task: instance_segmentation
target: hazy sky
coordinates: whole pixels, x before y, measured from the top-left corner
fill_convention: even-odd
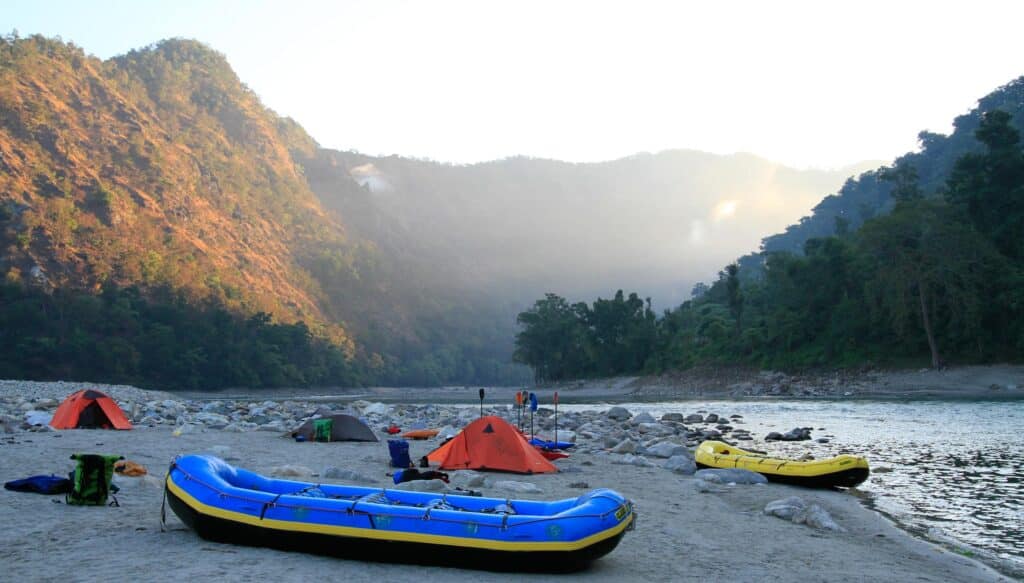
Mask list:
[[[872,2],[642,2],[474,1],[464,2],[185,0],[156,1],[4,0],[0,4],[0,30],[62,36],[103,59],[172,36],[196,38],[225,54],[240,76],[272,109],[296,119],[324,146],[376,154],[397,154],[466,163],[518,154],[575,161],[606,160],[641,151],[690,148],[720,153],[746,151],[799,167],[835,167],[866,159],[888,159],[914,148],[919,130],[948,132],[953,117],[970,109],[979,97],[1024,73],[1020,38],[1023,2]]]

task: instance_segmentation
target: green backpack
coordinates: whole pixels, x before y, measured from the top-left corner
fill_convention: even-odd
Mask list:
[[[77,461],[76,467],[71,476],[72,484],[72,491],[66,496],[66,503],[73,505],[106,505],[108,497],[113,498],[111,506],[119,506],[117,499],[112,495],[119,490],[112,482],[113,471],[115,462],[124,458],[118,455],[74,454],[70,458]]]

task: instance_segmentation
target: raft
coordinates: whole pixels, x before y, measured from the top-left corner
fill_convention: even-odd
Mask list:
[[[489,498],[303,482],[268,478],[207,455],[186,455],[173,460],[165,482],[166,501],[177,516],[205,540],[295,550],[375,561],[440,564],[501,570],[571,571],[581,569],[613,550],[636,520],[631,502],[612,490],[598,489],[576,498],[547,502]]]
[[[862,456],[840,455],[829,459],[801,461],[769,457],[746,451],[719,441],[705,441],[698,446],[695,455],[696,464],[700,468],[739,468],[761,473],[770,481],[803,486],[820,488],[853,487],[865,481],[869,475],[868,461]]]
[[[546,449],[569,449],[575,446],[575,443],[563,441],[546,440],[536,437],[534,437],[528,440],[531,445]]]
[[[403,433],[401,437],[408,439],[421,440],[429,439],[435,437],[439,433],[439,429],[421,429],[417,430],[413,430]]]
[[[534,446],[536,450],[540,453],[540,455],[549,461],[554,461],[560,459],[565,459],[571,457],[567,454],[558,450],[550,449],[543,448],[538,446]]]

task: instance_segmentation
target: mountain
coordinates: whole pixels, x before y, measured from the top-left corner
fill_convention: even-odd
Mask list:
[[[636,286],[666,305],[678,301],[697,282],[762,235],[793,220],[793,209],[809,208],[818,194],[835,188],[847,172],[797,171],[748,155],[719,156],[690,151],[671,151],[588,165],[520,158],[463,166],[397,157],[374,157],[322,148],[297,123],[266,108],[232,71],[224,56],[193,40],[171,39],[102,62],[74,45],[38,36],[24,38],[0,37],[0,264],[6,304],[0,309],[0,374],[90,378],[180,386],[382,383],[406,385],[453,383],[514,383],[528,378],[525,368],[511,363],[516,313],[542,291],[589,294]]]
[[[250,311],[264,311],[287,320],[307,319],[326,322],[317,287],[302,270],[303,251],[314,244],[348,247],[342,223],[324,212],[282,143],[275,128],[276,119],[239,81],[222,57],[196,42],[173,40],[102,63],[70,45],[37,37],[2,43],[0,62],[0,199],[6,210],[0,270],[8,274],[30,274],[52,286],[151,285],[167,283],[196,299],[214,297],[229,306]],[[342,326],[331,326],[338,341],[351,343]]]
[[[1001,110],[1011,114],[1013,127],[1024,132],[1024,77],[1020,77],[981,98],[976,107],[966,114],[956,117],[953,124],[954,130],[949,136],[925,131],[919,133],[920,151],[908,153],[896,159],[892,167],[911,167],[918,177],[919,187],[926,196],[933,197],[941,195],[957,159],[966,154],[982,151],[982,145],[974,135],[985,112]],[[881,178],[886,166],[850,178],[836,193],[827,196],[813,208],[811,214],[786,228],[784,232],[764,238],[761,248],[764,252],[785,251],[800,253],[806,241],[812,238],[829,236],[835,233],[837,217],[844,219],[850,229],[855,229],[872,217],[890,212],[894,203],[891,193],[893,185]]]
[[[351,152],[319,150],[314,158],[301,161],[313,188],[325,204],[349,218],[354,232],[399,252],[420,253],[424,263],[458,266],[461,285],[521,304],[553,289],[575,297],[611,293],[624,286],[642,290],[662,306],[674,305],[689,296],[691,285],[715,273],[720,266],[756,244],[762,234],[782,228],[852,172],[864,169],[864,165],[833,171],[795,170],[745,153],[726,156],[683,150],[646,154],[600,163],[573,163],[520,157],[469,165],[455,165],[397,157],[373,157]]]

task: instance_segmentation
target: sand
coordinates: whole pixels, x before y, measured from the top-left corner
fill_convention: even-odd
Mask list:
[[[130,431],[77,430],[0,435],[0,476],[4,481],[41,473],[65,473],[73,468],[69,457],[73,452],[116,453],[149,467],[151,477],[118,479],[120,507],[75,507],[53,502],[57,497],[0,490],[0,564],[6,581],[89,581],[113,579],[173,581],[425,581],[520,581],[521,574],[489,573],[452,568],[373,563],[206,542],[169,514],[166,533],[159,527],[162,480],[169,462],[178,454],[217,451],[232,463],[263,473],[286,464],[304,466],[318,473],[330,466],[352,469],[388,485],[386,443],[298,443],[270,432],[238,433],[210,430],[174,436],[168,427],[143,427]],[[808,490],[771,484],[759,486],[721,486],[719,492],[701,493],[694,488],[695,480],[657,468],[611,465],[603,454],[583,454],[558,463],[568,471],[553,475],[501,478],[528,481],[542,488],[543,494],[517,497],[552,499],[577,496],[584,491],[568,487],[574,482],[616,489],[634,501],[639,518],[636,530],[628,533],[618,548],[585,572],[571,575],[530,575],[536,580],[663,581],[863,581],[867,580],[962,581],[1006,580],[984,565],[904,533],[880,515],[862,507],[851,494]],[[762,514],[766,502],[794,495],[823,506],[847,532],[819,531]],[[428,442],[412,442],[414,460],[434,446]],[[484,495],[508,496],[503,492],[484,488]]]

